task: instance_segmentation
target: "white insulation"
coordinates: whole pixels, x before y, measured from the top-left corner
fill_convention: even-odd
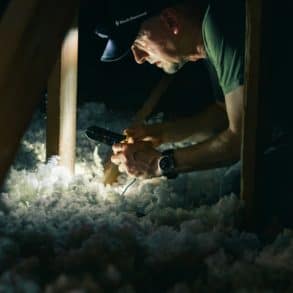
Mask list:
[[[0,292],[187,292],[293,292],[293,232],[285,229],[272,243],[264,244],[256,235],[237,231],[236,224],[243,206],[234,193],[219,197],[222,182],[221,178],[227,168],[181,175],[176,180],[156,179],[142,181],[137,180],[121,195],[132,179],[122,175],[114,186],[104,186],[101,182],[103,173],[102,164],[109,147],[96,144],[85,137],[84,130],[92,124],[118,131],[129,125],[131,113],[115,113],[107,110],[103,104],[87,103],[78,110],[78,130],[76,174],[73,178],[63,168],[58,166],[58,158],[53,158],[45,164],[45,115],[37,113],[23,140],[15,162],[8,176],[1,195],[0,212]]]

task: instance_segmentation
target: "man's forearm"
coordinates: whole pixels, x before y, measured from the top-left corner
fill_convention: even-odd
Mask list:
[[[219,132],[227,127],[228,121],[225,109],[214,103],[202,112],[193,117],[182,118],[182,119],[172,122],[165,122],[160,125],[161,141],[163,143],[174,142],[181,141],[187,138],[192,137],[193,141],[197,142],[212,136]]]
[[[128,136],[128,141],[113,145],[114,156],[112,156],[112,161],[119,166],[120,170],[124,171],[131,175],[145,178],[157,176],[164,173],[161,168],[161,163],[170,160],[171,166],[175,165],[175,171],[172,166],[172,171],[185,172],[219,167],[230,164],[240,159],[242,123],[243,96],[243,86],[239,86],[234,90],[225,95],[225,99],[226,105],[225,110],[216,104],[210,106],[207,111],[196,117],[184,120],[180,124],[178,121],[173,124],[160,124],[141,127],[137,129],[129,129],[125,131]],[[215,132],[219,132],[206,140],[185,148],[177,149],[172,153],[162,155],[155,147],[164,142],[180,140],[194,133]],[[223,115],[224,112],[228,115]],[[165,127],[164,129],[159,127]]]
[[[230,164],[240,159],[242,124],[242,115],[244,91],[244,87],[242,85],[225,95],[226,108],[229,125],[225,130],[206,140],[193,146],[176,150],[174,156],[178,168],[178,172],[185,172],[219,167]]]
[[[176,168],[178,172],[187,172],[197,170],[201,170],[205,169],[221,167],[232,163],[240,159],[241,139],[241,135],[233,133],[229,128],[215,136],[201,143],[188,147],[180,149],[175,150],[174,157],[175,155]]]

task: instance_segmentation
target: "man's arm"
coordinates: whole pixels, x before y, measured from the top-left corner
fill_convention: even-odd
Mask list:
[[[185,148],[175,150],[174,154],[178,172],[186,172],[196,170],[219,167],[231,163],[240,159],[242,125],[243,99],[243,86],[241,86],[236,89],[225,96],[226,106],[229,123],[228,128],[217,135],[201,143]]]
[[[181,141],[188,138],[195,142],[203,141],[205,139],[212,136],[228,127],[228,120],[225,106],[215,102],[210,105],[200,113],[195,116],[182,118],[175,121],[159,123],[150,125],[139,126],[134,128],[126,129],[125,134],[135,141],[143,140],[146,141],[150,141],[156,146],[166,143]]]
[[[225,96],[226,106],[229,124],[227,128],[213,137],[201,143],[188,147],[175,150],[174,155],[176,168],[178,172],[185,172],[210,168],[214,168],[226,165],[240,159],[242,123],[243,95],[243,85],[234,90]],[[124,171],[131,175],[139,177],[150,177],[160,175],[158,169],[158,161],[161,155],[149,142],[140,142],[134,143],[120,143],[113,146],[114,155],[111,157],[112,161],[119,166],[120,171]]]

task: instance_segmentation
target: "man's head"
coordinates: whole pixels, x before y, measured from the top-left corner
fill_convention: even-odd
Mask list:
[[[182,67],[187,61],[194,61],[202,57],[199,53],[197,45],[201,39],[200,28],[194,28],[194,24],[191,15],[196,16],[196,10],[192,13],[182,4],[180,0],[142,0],[138,1],[128,0],[123,1],[119,0],[111,0],[106,3],[104,9],[105,13],[99,18],[99,22],[97,26],[97,32],[100,37],[106,37],[109,39],[101,60],[104,61],[114,61],[119,60],[125,56],[131,49],[137,63],[141,64],[146,61],[162,69],[167,73],[174,73]]]
[[[172,7],[167,7],[161,11],[161,13],[145,20],[141,25],[138,33],[131,47],[132,52],[136,62],[140,64],[147,62],[155,65],[170,74],[177,72],[188,60],[184,54],[181,46],[182,40],[181,27],[182,23],[178,11]]]

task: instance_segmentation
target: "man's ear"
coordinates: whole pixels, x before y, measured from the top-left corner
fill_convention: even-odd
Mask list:
[[[179,23],[178,12],[173,8],[167,8],[162,11],[160,16],[161,20],[172,34],[177,35],[180,31],[180,27]]]

